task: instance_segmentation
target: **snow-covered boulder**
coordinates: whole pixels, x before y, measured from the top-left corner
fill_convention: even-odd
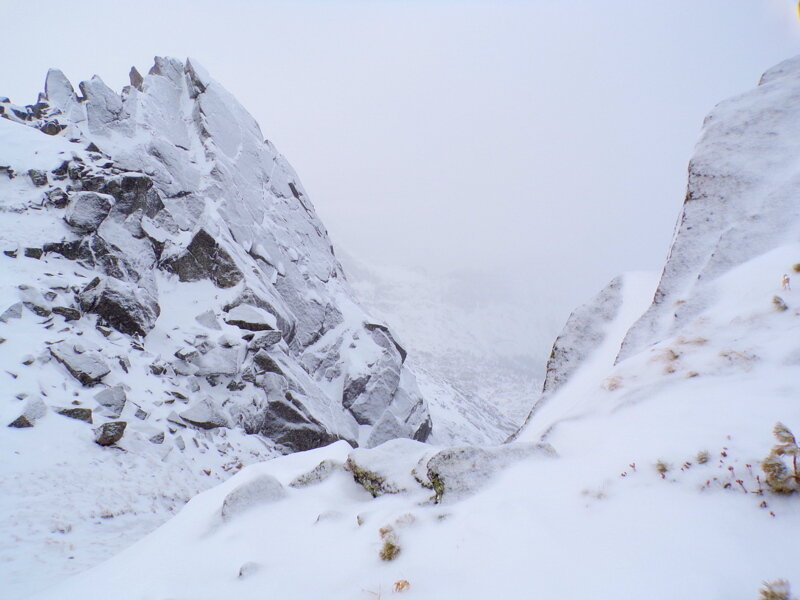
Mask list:
[[[286,496],[285,490],[281,483],[273,476],[268,474],[261,474],[240,485],[226,495],[222,505],[221,512],[223,519],[227,521],[254,507],[280,500]]]
[[[67,208],[64,218],[66,222],[81,233],[89,233],[96,230],[108,215],[114,202],[114,197],[107,195],[88,191],[86,192],[78,192],[73,195]]]

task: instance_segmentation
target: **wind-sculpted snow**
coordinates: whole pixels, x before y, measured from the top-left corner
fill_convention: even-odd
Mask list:
[[[718,277],[753,257],[795,240],[800,232],[800,204],[797,199],[800,188],[800,165],[796,158],[800,152],[800,61],[796,58],[784,62],[766,72],[757,88],[721,103],[706,117],[701,137],[689,166],[687,193],[672,244],[652,306],[627,335],[619,359],[628,357],[686,324],[712,302],[712,285]],[[782,273],[773,273],[774,280],[779,281]]]

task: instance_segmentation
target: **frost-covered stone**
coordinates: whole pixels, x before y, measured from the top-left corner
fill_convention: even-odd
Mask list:
[[[121,414],[125,406],[127,400],[127,396],[123,385],[116,385],[99,392],[94,396],[94,400],[105,409],[105,414],[112,418],[118,418]]]
[[[81,305],[84,311],[95,313],[100,317],[101,321],[123,333],[145,336],[153,327],[160,313],[160,308],[154,295],[147,289],[132,283],[126,282],[113,278],[107,278],[103,280],[98,279],[84,289],[80,296]]]
[[[166,259],[161,263],[161,267],[168,271],[175,273],[181,281],[187,282],[203,279],[209,279],[220,288],[226,288],[234,286],[242,280],[243,276],[228,252],[220,246],[212,236],[206,230],[202,229],[196,233],[187,247],[177,254]]]
[[[64,218],[67,223],[82,233],[89,233],[96,230],[107,216],[114,202],[114,197],[107,195],[88,191],[86,192],[77,192],[73,194],[67,207]]]
[[[110,372],[110,368],[97,352],[77,352],[73,343],[61,343],[50,347],[50,353],[57,361],[64,365],[71,375],[77,379],[85,386],[92,386],[96,384]]]
[[[470,495],[485,486],[496,472],[514,462],[535,455],[546,457],[555,457],[555,450],[547,443],[525,444],[515,443],[495,448],[483,448],[473,447],[451,448],[439,452],[427,462],[427,476],[433,487],[437,501],[448,500],[458,500]]]
[[[243,329],[251,331],[256,331],[273,330],[277,328],[277,321],[275,316],[262,309],[252,306],[244,304],[240,304],[229,311],[225,317],[225,322]]]
[[[95,436],[95,443],[101,446],[109,446],[115,444],[123,437],[127,424],[125,421],[116,421],[102,424],[102,425],[94,430]]]
[[[226,496],[223,502],[221,512],[223,520],[227,521],[253,508],[283,499],[286,495],[286,491],[276,478],[267,474],[261,474],[237,487]]]
[[[5,323],[12,319],[20,319],[22,316],[24,306],[22,302],[17,302],[6,309],[0,316],[0,322]]]
[[[543,386],[543,393],[553,393],[566,383],[575,370],[581,366],[585,360],[605,339],[604,326],[613,321],[622,305],[622,279],[618,277],[614,279],[589,302],[573,311],[555,342],[549,359],[547,363],[545,380]]]
[[[210,398],[204,398],[182,412],[178,415],[185,421],[203,429],[211,429],[229,426],[228,420],[217,407]]]
[[[343,468],[343,463],[329,459],[325,459],[318,464],[315,468],[308,472],[300,475],[293,479],[289,484],[290,487],[297,488],[302,488],[317,484],[327,479],[337,471]]]

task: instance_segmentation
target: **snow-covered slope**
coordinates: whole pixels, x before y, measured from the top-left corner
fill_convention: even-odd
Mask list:
[[[681,282],[679,297],[693,310],[633,345],[613,364],[625,331],[641,312],[654,282],[648,277],[624,277],[619,305],[586,330],[602,333],[555,391],[513,443],[491,449],[468,447],[440,450],[408,440],[395,440],[370,450],[352,450],[343,443],[249,467],[221,486],[198,496],[168,525],[110,561],[37,597],[44,599],[72,597],[163,598],[375,598],[403,592],[408,598],[557,598],[561,600],[604,598],[671,600],[678,598],[754,599],[763,582],[785,577],[800,585],[794,535],[800,526],[798,493],[779,493],[800,487],[800,474],[792,474],[791,455],[800,453],[791,434],[773,425],[779,421],[800,434],[800,291],[780,290],[780,277],[800,261],[800,242],[790,234],[797,223],[786,199],[800,190],[792,175],[792,145],[800,142],[799,59],[769,73],[758,91],[722,104],[707,123],[699,151],[708,174],[753,161],[748,169],[725,177],[693,177],[687,209],[696,225],[680,226],[660,285],[662,292]],[[663,293],[628,337],[629,342],[653,314],[675,310]],[[769,119],[778,119],[783,127],[763,129]],[[758,180],[758,195],[746,183]],[[751,191],[747,204],[739,186]],[[713,198],[702,212],[702,198]],[[775,462],[785,460],[783,474]]]

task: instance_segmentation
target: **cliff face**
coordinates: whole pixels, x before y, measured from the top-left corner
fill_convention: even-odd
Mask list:
[[[110,360],[107,373],[92,383],[131,388],[133,380],[158,379],[151,387],[167,387],[187,398],[189,411],[214,407],[219,423],[260,434],[288,450],[309,449],[341,439],[373,445],[397,436],[425,440],[432,428],[426,403],[404,363],[406,353],[383,323],[373,321],[354,300],[325,230],[293,169],[264,137],[248,112],[195,62],[159,58],[145,77],[132,68],[130,85],[117,95],[97,77],[79,84],[80,97],[60,71],[50,70],[39,102],[26,107],[0,102],[3,134],[0,235],[7,264],[31,262],[61,272],[58,290],[45,275],[28,278],[12,303],[34,293],[43,298],[35,306],[60,332],[61,343],[75,345],[77,335],[103,356],[127,347],[149,358],[144,370],[119,368]],[[168,412],[139,397],[149,425],[164,430]],[[51,361],[44,369],[69,369],[68,364]],[[31,148],[28,156],[14,150],[15,144]],[[50,313],[58,307],[75,318]]]
[[[619,358],[624,359],[682,327],[713,302],[713,282],[731,269],[756,256],[798,239],[800,232],[800,205],[797,201],[797,191],[800,184],[800,165],[796,158],[800,150],[800,57],[786,61],[767,71],[755,89],[720,103],[705,120],[701,137],[690,163],[686,199],[676,227],[675,234],[652,305],[626,336]],[[779,281],[782,273],[774,273],[774,281]]]

